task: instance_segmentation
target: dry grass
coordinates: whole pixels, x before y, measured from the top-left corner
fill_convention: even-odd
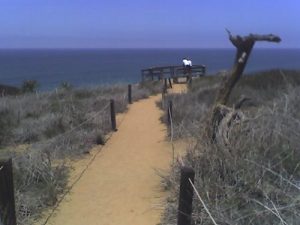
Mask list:
[[[174,138],[185,138],[194,137],[198,134],[200,130],[204,129],[204,121],[209,110],[214,100],[217,88],[220,81],[220,77],[203,77],[193,80],[193,82],[188,89],[188,93],[178,94],[170,94],[166,95],[165,102],[163,109],[166,113],[168,105],[167,102],[172,101],[173,105],[173,114]],[[167,114],[162,117],[162,122],[167,122]],[[160,107],[162,105],[159,103]]]
[[[13,96],[7,96],[0,98],[0,156],[5,157],[13,157],[16,203],[16,209],[18,216],[18,224],[31,224],[32,219],[39,215],[41,211],[47,207],[53,206],[57,201],[59,195],[63,193],[67,184],[68,171],[68,167],[65,163],[66,159],[77,157],[87,153],[95,144],[104,144],[105,140],[105,135],[109,133],[111,129],[109,105],[110,99],[115,99],[115,109],[117,113],[126,111],[127,107],[127,85],[115,85],[90,88],[84,88],[74,89],[70,87],[63,86],[51,92],[35,93],[28,93],[23,95]],[[156,83],[146,84],[134,85],[132,89],[133,100],[135,101],[156,93],[161,90],[161,83]]]
[[[300,102],[299,72],[288,71],[283,73],[273,71],[263,73],[250,77],[244,77],[231,96],[231,103],[234,103],[237,98],[247,90],[247,95],[251,97],[252,101],[241,109],[247,118],[241,123],[237,123],[227,132],[229,143],[221,142],[213,144],[207,139],[201,125],[197,129],[191,126],[189,122],[185,122],[184,116],[178,117],[174,116],[175,123],[182,124],[185,130],[192,129],[187,133],[182,133],[181,138],[192,134],[198,140],[196,147],[189,150],[184,159],[185,163],[193,167],[196,173],[195,186],[217,224],[298,224],[300,220],[300,199],[298,198],[300,190],[300,172],[299,168],[300,146],[299,140],[300,128],[299,102]],[[163,224],[176,224],[178,187],[179,179],[179,165],[176,165],[170,177],[164,182],[173,193],[169,200]],[[194,115],[195,121],[197,117],[195,110],[199,109],[197,95],[203,94],[200,86],[198,90],[195,85],[186,96],[182,96],[183,100],[174,110],[192,110],[194,113],[184,112],[185,115]],[[193,216],[194,224],[212,224],[211,219],[204,209],[199,200],[195,197]],[[193,123],[204,123],[212,101],[204,101],[207,106],[206,110],[198,112],[198,121]],[[186,104],[191,104],[195,107],[186,108]],[[212,96],[214,91],[205,93]],[[270,81],[269,89],[265,86]],[[192,96],[189,102],[187,95]],[[201,97],[210,100],[209,96]]]

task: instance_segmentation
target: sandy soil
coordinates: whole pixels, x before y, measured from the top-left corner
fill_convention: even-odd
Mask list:
[[[122,123],[119,124],[118,131],[114,133],[82,177],[76,184],[58,208],[47,224],[56,225],[81,225],[85,224],[94,225],[130,225],[134,224],[139,225],[155,225],[159,223],[163,208],[163,204],[167,194],[161,189],[160,182],[161,178],[157,174],[156,170],[161,170],[167,172],[172,161],[172,150],[171,145],[166,139],[166,127],[161,123],[159,119],[162,113],[156,106],[156,101],[160,100],[160,95],[134,103],[123,117]],[[75,164],[75,169],[72,177],[76,177],[90,158],[90,156]],[[180,92],[184,91],[183,85],[175,85],[173,92]],[[98,149],[94,149],[91,154],[95,154]]]
[[[127,113],[118,117],[118,131],[114,133],[82,177],[76,184],[71,191],[61,203],[47,224],[56,225],[81,225],[85,224],[94,225],[130,225],[134,224],[139,225],[157,225],[160,221],[161,214],[163,211],[163,205],[167,195],[162,189],[160,185],[161,178],[157,174],[157,170],[167,173],[172,160],[172,148],[170,143],[166,139],[167,131],[165,125],[160,122],[160,117],[163,112],[156,107],[156,101],[159,101],[161,96],[157,95],[135,103],[130,106]],[[70,183],[75,180],[90,160],[96,153],[99,147],[91,150],[91,155],[87,156],[73,165],[74,169],[71,175]],[[185,92],[185,85],[175,85],[171,92]]]
[[[172,85],[172,89],[168,89],[168,93],[183,93],[187,91],[187,87],[184,83],[182,84],[174,84]],[[178,80],[181,81],[181,79]],[[184,79],[185,81],[185,78]]]

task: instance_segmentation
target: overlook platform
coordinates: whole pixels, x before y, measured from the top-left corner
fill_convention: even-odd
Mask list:
[[[203,65],[193,65],[189,71],[185,68],[182,66],[173,66],[153,67],[141,70],[141,74],[142,78],[143,81],[148,80],[156,80],[154,79],[160,80],[166,78],[175,78],[188,77],[186,76],[193,77],[204,76],[206,72],[206,67]]]

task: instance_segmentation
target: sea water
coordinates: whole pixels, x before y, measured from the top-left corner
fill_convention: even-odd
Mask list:
[[[183,57],[191,58],[194,65],[201,64],[206,65],[208,74],[214,74],[221,70],[227,70],[231,68],[235,57],[235,48],[230,49],[22,49],[4,49],[0,50],[0,84],[4,84],[20,86],[24,80],[33,79],[39,82],[41,90],[47,90],[52,89],[58,86],[63,82],[67,82],[75,86],[81,86],[98,85],[118,83],[133,83],[141,81],[141,69],[157,66],[181,65]],[[258,48],[253,50],[245,72],[252,72],[279,68],[286,69],[300,69],[300,49],[260,49]]]

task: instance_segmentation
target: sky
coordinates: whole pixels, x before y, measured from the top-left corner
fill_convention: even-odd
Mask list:
[[[279,35],[283,42],[278,45],[271,43],[259,43],[257,47],[270,48],[276,47],[285,48],[300,48],[300,4],[300,0],[160,0],[0,0],[0,48],[228,48],[232,47],[224,28],[227,28],[235,34],[245,35],[249,33],[257,33],[262,34],[271,33]]]

